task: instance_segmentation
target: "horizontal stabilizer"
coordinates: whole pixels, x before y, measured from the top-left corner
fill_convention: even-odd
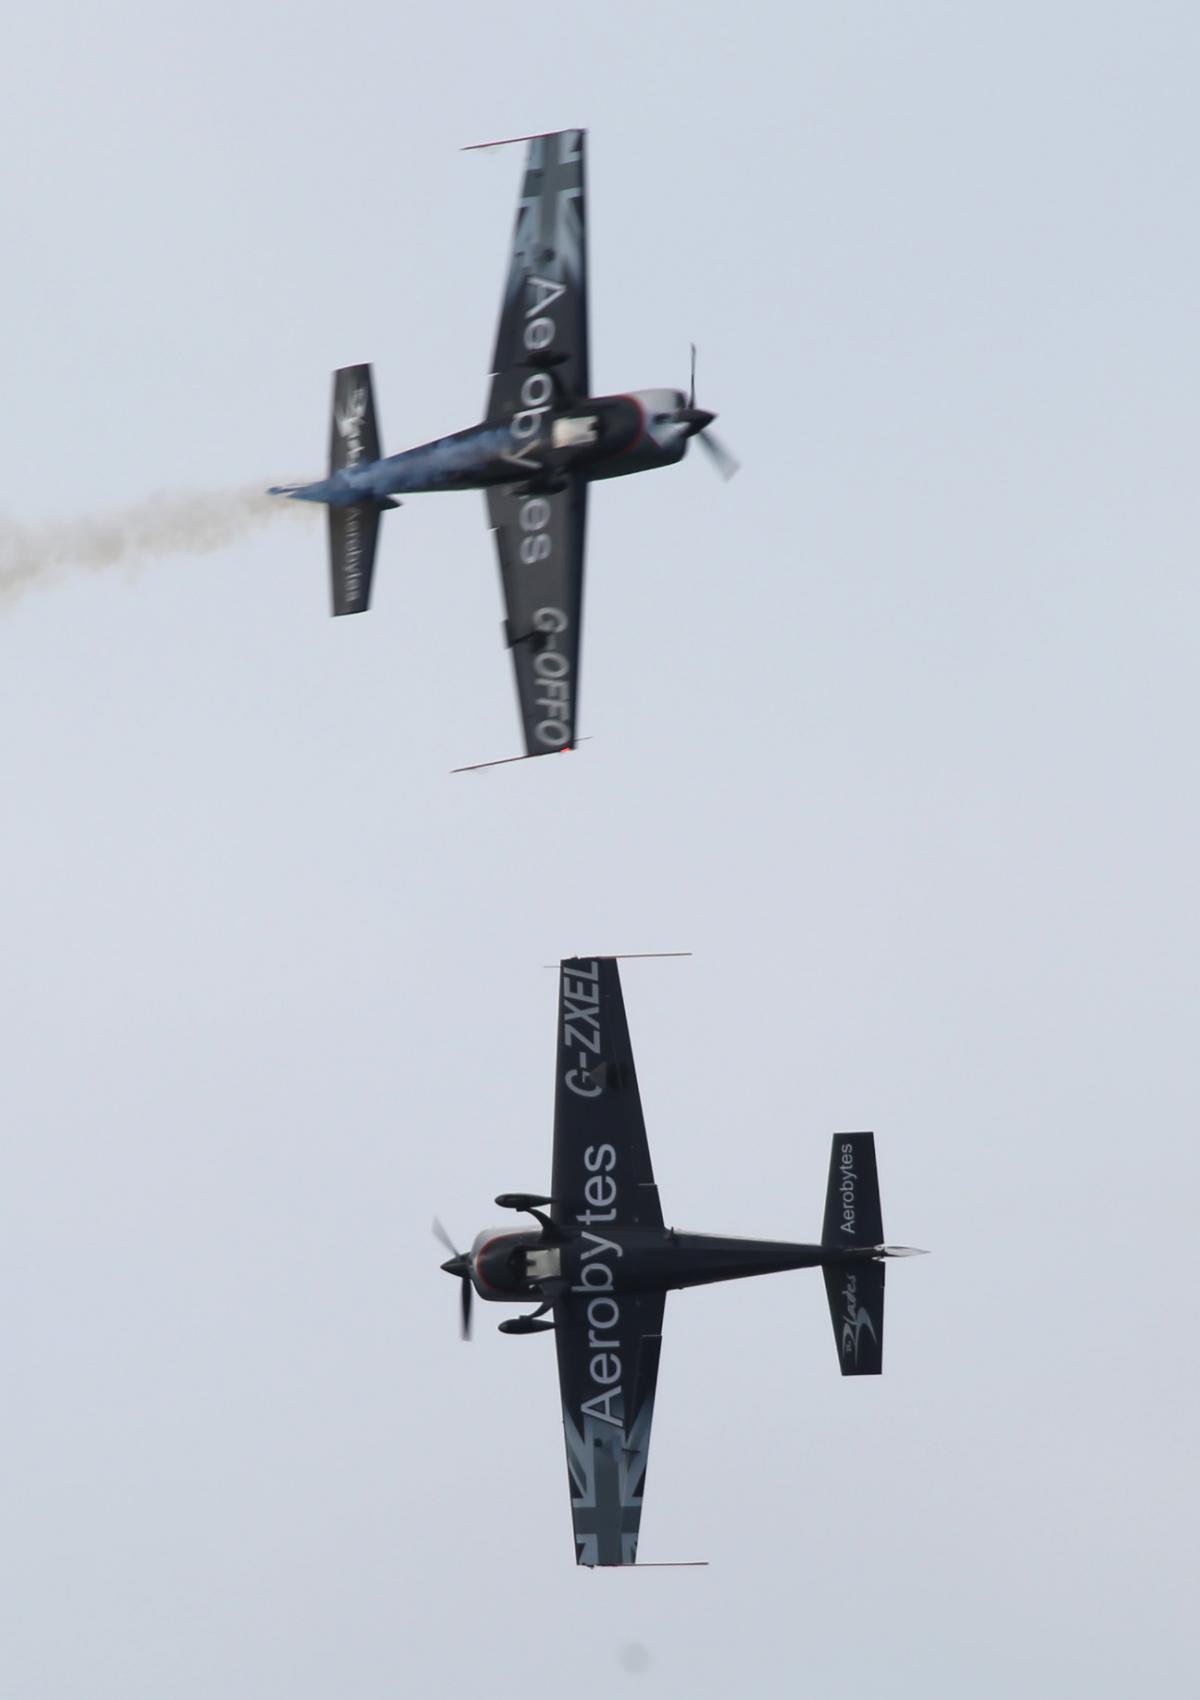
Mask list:
[[[381,513],[377,504],[357,504],[349,507],[328,507],[328,513],[333,612],[335,616],[363,612],[368,609]]]
[[[344,506],[329,506],[329,534],[333,611],[336,616],[366,611],[369,606],[380,517],[380,503],[373,502]],[[329,466],[330,478],[342,471],[380,459],[380,440],[369,364],[338,369],[334,374]]]
[[[834,1134],[822,1238],[823,1246],[847,1249],[880,1246],[884,1239],[873,1132]]]
[[[380,440],[374,399],[370,364],[361,364],[335,370],[330,447],[330,474],[380,459]]]
[[[865,1261],[825,1267],[823,1271],[841,1372],[844,1376],[881,1374],[882,1369],[884,1311],[885,1263]]]

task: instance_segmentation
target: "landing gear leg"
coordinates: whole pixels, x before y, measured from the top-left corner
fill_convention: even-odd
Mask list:
[[[555,1323],[539,1320],[551,1307],[551,1303],[547,1300],[533,1312],[501,1322],[498,1326],[501,1333],[522,1335],[554,1329]]]

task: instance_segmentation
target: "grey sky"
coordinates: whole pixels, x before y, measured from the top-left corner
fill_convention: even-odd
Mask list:
[[[1187,4],[489,6],[50,4],[9,19],[1,71],[5,520],[55,522],[166,490],[238,487],[322,470],[330,367],[373,359],[386,450],[474,422],[481,407],[521,155],[457,153],[461,143],[570,123],[589,126],[594,383],[603,390],[683,381],[695,338],[701,394],[744,467],[727,488],[699,461],[594,494],[579,754],[460,779],[449,768],[519,748],[495,565],[478,496],[417,498],[386,521],[371,616],[329,621],[321,516],[292,515],[223,554],[59,581],[0,611],[0,720],[5,788],[2,1021],[5,1467],[0,1700],[319,1700],[551,1691],[712,1696],[755,1690],[1126,1697],[1194,1669],[1196,794],[1197,9]],[[540,966],[572,951],[693,948],[692,961],[630,964],[626,995],[664,1211],[678,1226],[776,1236],[816,1234],[832,1130],[876,1128],[888,1237],[937,1252],[891,1273],[885,1377],[841,1382],[819,1280],[788,1276],[669,1299],[641,1556],[710,1559],[708,1571],[576,1572],[551,1344],[499,1338],[484,1305],[468,1351],[428,1223],[436,1209],[460,1241],[495,1217],[494,1192],[548,1184],[555,979]]]

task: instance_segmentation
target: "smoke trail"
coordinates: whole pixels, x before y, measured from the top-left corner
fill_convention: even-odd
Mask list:
[[[0,518],[0,603],[11,602],[38,583],[50,581],[72,571],[100,571],[115,567],[135,568],[151,558],[169,554],[202,554],[219,550],[286,513],[294,514],[310,505],[270,497],[258,486],[226,491],[154,496],[126,509],[65,522],[25,526]]]

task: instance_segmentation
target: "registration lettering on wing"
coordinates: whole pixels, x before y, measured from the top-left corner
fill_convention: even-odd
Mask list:
[[[569,628],[568,618],[562,610],[554,607],[541,607],[533,615],[533,630],[540,635],[533,653],[532,665],[537,693],[534,703],[542,712],[542,718],[534,724],[534,735],[549,749],[561,749],[570,744],[572,737],[572,699],[569,656],[560,645],[562,636]],[[550,504],[540,497],[532,497],[529,503],[540,502],[548,509]]]

